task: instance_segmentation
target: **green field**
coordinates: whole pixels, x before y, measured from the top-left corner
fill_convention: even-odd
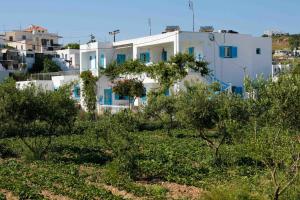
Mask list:
[[[173,131],[172,136],[160,131],[152,132],[139,132],[133,133],[135,142],[139,145],[137,151],[139,152],[136,171],[138,179],[133,180],[122,174],[118,174],[112,161],[109,152],[105,152],[104,144],[98,142],[94,135],[89,134],[74,136],[65,136],[56,138],[46,161],[27,162],[21,157],[10,158],[8,151],[7,158],[1,160],[0,177],[0,187],[2,192],[12,192],[14,196],[24,199],[128,199],[218,199],[268,199],[271,189],[268,183],[269,179],[268,174],[260,165],[246,160],[238,146],[227,145],[223,147],[222,154],[228,161],[220,166],[214,166],[211,154],[205,144],[189,130]],[[18,155],[22,155],[23,151],[22,144],[19,140],[12,139],[10,140],[1,140],[1,143],[14,150]],[[294,188],[293,195],[300,192],[298,188]],[[213,191],[212,197],[208,196]],[[227,190],[232,190],[228,194]]]

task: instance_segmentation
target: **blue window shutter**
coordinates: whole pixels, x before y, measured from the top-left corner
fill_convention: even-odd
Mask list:
[[[237,58],[238,56],[238,48],[236,47],[231,47],[232,54],[232,58]]]
[[[118,94],[115,94],[115,100],[119,100],[120,98]]]
[[[101,54],[100,59],[100,63],[101,67],[104,67],[105,62],[104,64],[104,58],[105,58],[103,54]]]
[[[220,53],[220,57],[223,58],[225,57],[225,47],[224,46],[220,46],[219,49]]]
[[[104,105],[112,105],[112,89],[104,89]]]
[[[126,55],[124,54],[118,54],[117,57],[117,64],[123,64],[126,60]]]
[[[166,62],[167,60],[167,51],[162,51],[162,61]]]
[[[194,47],[190,47],[188,50],[189,55],[195,56],[194,55]]]
[[[140,58],[141,62],[148,63],[150,62],[150,53],[148,52],[144,53],[142,53],[140,54]]]
[[[146,63],[149,63],[150,61],[150,53],[148,51],[146,54]]]
[[[170,96],[170,92],[168,88],[165,92],[165,96]]]
[[[144,54],[142,53],[140,53],[140,61],[144,62]]]

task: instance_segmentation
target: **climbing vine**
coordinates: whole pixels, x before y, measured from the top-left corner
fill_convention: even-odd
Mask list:
[[[85,105],[88,112],[94,116],[95,116],[96,104],[97,100],[96,95],[96,90],[97,82],[98,78],[93,76],[92,72],[88,71],[85,71],[81,73],[80,77],[82,81],[83,86],[82,89],[82,94],[84,101],[84,105]]]
[[[113,81],[121,76],[132,75],[140,75],[146,73],[150,77],[158,81],[159,85],[159,91],[163,92],[167,89],[171,87],[175,82],[184,78],[188,73],[189,69],[199,73],[204,76],[209,74],[208,63],[205,61],[197,61],[194,56],[187,54],[180,53],[176,55],[171,57],[168,61],[152,64],[147,65],[138,60],[131,60],[127,61],[120,65],[115,62],[111,63],[108,68],[104,70],[103,74],[109,77]]]

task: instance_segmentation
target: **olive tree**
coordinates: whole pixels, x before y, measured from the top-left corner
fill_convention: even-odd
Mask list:
[[[273,199],[277,200],[285,193],[294,186],[299,176],[300,158],[300,141],[291,132],[275,127],[265,127],[258,132],[252,135],[247,143],[247,151],[250,155],[254,159],[262,162],[269,173],[270,185],[273,189]]]
[[[70,99],[69,91],[65,88],[55,91],[46,91],[33,86],[27,87],[22,90],[15,89],[15,84],[10,83],[6,83],[0,86],[0,118],[1,122],[0,127],[3,137],[18,137],[30,151],[34,159],[43,159],[49,148],[52,142],[52,138],[59,135],[72,133],[72,128],[76,117],[77,111],[74,100]],[[5,93],[5,92],[9,88],[14,92]]]
[[[120,80],[115,82],[115,84],[113,88],[113,92],[121,96],[125,96],[129,98],[128,99],[130,107],[132,107],[132,102],[134,102],[136,98],[146,95],[146,90],[143,84],[143,82],[137,79],[123,79],[125,80]]]
[[[169,134],[170,130],[174,128],[175,122],[175,117],[177,110],[176,104],[177,98],[175,95],[167,96],[163,94],[151,93],[148,97],[148,102],[144,110],[145,115],[146,114],[147,118],[151,118],[160,120],[163,124]]]
[[[246,124],[249,118],[249,113],[247,103],[243,101],[240,97],[229,93],[216,93],[211,87],[200,84],[188,85],[186,91],[181,91],[179,95],[177,106],[177,119],[186,126],[196,130],[199,137],[204,140],[214,153],[215,161],[219,161],[220,157],[219,151],[221,146],[227,141],[231,139],[238,131],[237,130],[242,128],[242,126]]]

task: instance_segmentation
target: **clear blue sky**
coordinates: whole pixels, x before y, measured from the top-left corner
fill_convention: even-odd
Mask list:
[[[166,25],[180,25],[182,30],[192,30],[192,17],[191,12],[188,8],[188,0],[0,0],[0,31],[6,30],[17,29],[21,26],[23,28],[31,24],[41,25],[47,28],[52,32],[57,32],[64,37],[63,42],[79,41],[86,42],[90,33],[95,34],[98,40],[111,40],[108,32],[115,29],[120,29],[121,33],[116,39],[128,39],[149,34],[147,18],[152,18],[153,33],[159,33],[164,29]],[[196,29],[198,30],[201,25],[212,25],[217,29],[233,29],[243,33],[249,33],[255,35],[261,35],[265,29],[278,29],[286,32],[295,33],[300,33],[300,14],[299,10],[300,6],[300,0],[210,0],[194,0],[196,20]]]

